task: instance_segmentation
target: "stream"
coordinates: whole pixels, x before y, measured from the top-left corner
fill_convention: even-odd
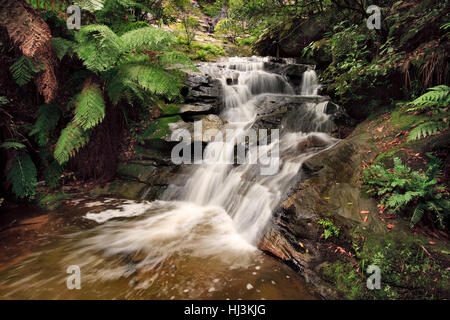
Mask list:
[[[223,106],[220,116],[226,123],[222,131],[227,138],[212,141],[205,147],[203,160],[184,167],[190,176],[185,185],[170,185],[158,201],[136,201],[107,198],[90,199],[82,198],[70,201],[61,209],[45,212],[26,212],[33,223],[54,226],[49,230],[34,230],[34,243],[26,253],[14,251],[23,241],[13,227],[0,233],[0,241],[6,249],[5,254],[14,253],[19,257],[4,257],[0,261],[0,298],[29,299],[314,299],[318,297],[295,271],[256,248],[270,220],[274,209],[282,199],[305,160],[334,145],[339,141],[325,133],[330,121],[323,102],[307,102],[304,114],[280,123],[279,132],[270,134],[266,145],[247,143],[245,163],[236,166],[235,145],[250,136],[259,116],[259,105],[266,97],[317,97],[319,85],[313,68],[304,72],[301,86],[295,87],[283,75],[264,71],[265,58],[252,57],[248,58],[230,58],[224,61],[199,65],[200,72],[219,80],[222,84]],[[77,266],[81,272],[81,289],[68,290],[66,283],[68,266]],[[306,147],[312,140],[314,148]],[[44,224],[39,218],[46,216]],[[28,225],[19,223],[24,229]]]

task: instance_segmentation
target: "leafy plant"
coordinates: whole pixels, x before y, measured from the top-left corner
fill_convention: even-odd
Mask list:
[[[325,219],[321,219],[316,222],[323,227],[323,234],[325,238],[326,239],[327,239],[333,236],[338,237],[339,237],[340,231],[338,227],[330,220]]]
[[[34,76],[42,70],[42,66],[36,66],[34,62],[29,58],[25,56],[22,56],[10,66],[10,71],[15,82],[20,86],[24,85],[34,78]]]
[[[403,164],[399,158],[394,158],[394,167],[391,169],[386,169],[384,165],[373,165],[367,168],[364,173],[364,181],[369,187],[369,194],[380,196],[382,204],[393,213],[407,212],[410,207],[412,213],[410,220],[412,226],[418,223],[426,212],[433,216],[440,226],[444,227],[446,218],[448,217],[450,208],[449,194],[444,186],[439,185],[438,178],[442,173],[440,169],[441,163],[437,158],[430,154],[427,155],[431,160],[426,171],[419,170],[415,171]]]
[[[9,170],[7,175],[7,179],[12,182],[12,190],[16,195],[17,197],[22,198],[27,197],[33,199],[36,193],[35,189],[37,184],[37,171],[35,166],[29,155],[25,151],[16,153]]]
[[[408,106],[413,106],[406,111],[413,112],[420,114],[426,113],[429,118],[416,125],[411,131],[408,137],[408,141],[412,141],[424,138],[446,129],[449,127],[449,121],[448,119],[450,114],[449,110],[450,100],[450,87],[444,85],[440,85],[428,89],[428,92],[427,92],[411,102],[407,103]]]
[[[39,146],[43,147],[47,145],[49,141],[50,132],[54,129],[60,120],[61,114],[59,107],[54,104],[45,104],[39,107],[38,117],[29,135],[35,135]]]
[[[81,28],[72,44],[72,49],[93,74],[85,80],[82,91],[71,100],[68,107],[75,106],[73,113],[73,119],[61,133],[54,152],[55,159],[62,165],[82,147],[88,143],[91,129],[103,121],[106,112],[105,93],[114,106],[123,98],[132,106],[136,101],[146,105],[157,98],[175,99],[180,97],[181,78],[179,69],[196,69],[189,58],[182,53],[171,49],[175,41],[170,33],[159,28],[149,26],[131,30],[119,36],[106,25],[89,25]],[[70,53],[71,49],[67,47],[68,42],[64,41],[60,51]]]

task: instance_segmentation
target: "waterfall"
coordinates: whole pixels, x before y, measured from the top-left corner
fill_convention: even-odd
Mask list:
[[[277,138],[275,134],[265,146],[248,145],[247,162],[235,166],[234,153],[236,142],[245,137],[256,121],[261,97],[270,94],[281,97],[297,97],[294,89],[284,76],[263,70],[265,58],[247,58],[231,58],[224,62],[200,64],[199,69],[203,73],[221,81],[224,107],[220,117],[227,122],[222,132],[227,132],[226,139],[211,142],[205,147],[203,163],[191,166],[190,176],[183,188],[174,184],[168,188],[159,202],[124,205],[121,209],[92,214],[86,217],[102,222],[111,218],[144,216],[141,220],[118,224],[107,222],[105,226],[109,230],[84,243],[85,246],[117,253],[133,250],[147,254],[146,263],[157,265],[171,256],[183,254],[200,257],[206,255],[216,256],[237,263],[245,263],[245,257],[255,250],[274,209],[281,200],[293,178],[297,176],[303,162],[317,152],[334,144],[337,140],[320,131],[329,118],[324,112],[325,103],[306,103],[300,128],[298,132],[282,132]],[[303,74],[302,95],[316,95],[318,87],[315,72],[309,69]],[[273,175],[261,175],[265,155],[278,152],[279,170]],[[254,164],[248,157],[256,155],[258,161]]]
[[[220,115],[225,124],[221,132],[226,138],[212,141],[205,148],[202,162],[183,166],[182,175],[189,177],[184,186],[176,183],[168,187],[160,200],[150,202],[112,199],[115,203],[105,203],[98,207],[98,202],[87,205],[83,218],[82,227],[35,255],[5,276],[6,282],[0,282],[0,286],[21,297],[44,298],[74,297],[77,292],[84,298],[154,298],[158,299],[213,298],[292,298],[298,296],[299,290],[293,274],[289,276],[273,265],[278,262],[260,253],[256,248],[274,211],[282,200],[291,184],[301,179],[301,165],[309,158],[338,142],[326,133],[331,121],[326,113],[327,103],[323,97],[310,97],[317,93],[317,81],[313,70],[305,71],[302,94],[298,95],[283,73],[272,73],[264,70],[266,58],[247,58],[233,58],[217,63],[204,63],[199,66],[201,72],[221,81],[223,108]],[[264,113],[273,112],[281,116],[274,126],[281,128],[280,132],[271,132],[267,143],[248,143],[242,162],[236,163],[234,151],[240,146],[236,144],[251,136],[252,128],[264,126]],[[79,267],[82,272],[83,290],[61,290],[61,275],[72,265]],[[86,228],[85,223],[93,224],[93,228]],[[144,193],[144,197],[153,190],[149,188]],[[260,133],[258,139],[263,140],[265,136]],[[284,66],[292,62],[284,59]]]
[[[302,78],[301,91],[301,95],[309,96],[318,94],[318,88],[319,90],[320,86],[318,83],[316,72],[311,69],[304,72]]]

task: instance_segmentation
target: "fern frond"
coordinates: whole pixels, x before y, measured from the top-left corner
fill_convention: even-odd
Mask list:
[[[407,139],[407,141],[413,141],[418,140],[422,138],[426,138],[428,136],[435,134],[439,131],[441,131],[449,127],[449,124],[445,122],[441,121],[429,121],[421,124],[412,129]]]
[[[57,160],[59,164],[63,164],[69,161],[70,157],[73,157],[77,151],[81,148],[86,145],[89,140],[89,133],[84,131],[70,122],[65,129],[63,129],[57,143],[55,148],[54,155],[55,160]]]
[[[73,56],[74,52],[74,48],[76,47],[76,43],[72,41],[62,38],[58,37],[54,37],[52,40],[52,45],[56,52],[58,59],[60,60],[66,55]]]
[[[153,94],[166,97],[172,99],[179,95],[179,79],[168,70],[166,70],[161,67],[152,64],[148,62],[130,62],[124,64],[114,73],[110,77],[111,81],[108,81],[107,90],[109,96],[114,103],[117,103],[123,95],[124,91],[128,89],[135,90],[136,86],[130,85],[131,81],[141,89],[149,94]]]
[[[159,56],[160,64],[167,68],[172,68],[181,69],[183,68],[195,71],[197,71],[197,69],[188,56],[181,52],[175,51],[169,51],[165,52]]]
[[[421,203],[417,205],[410,220],[412,226],[416,225],[421,219],[424,213],[424,207],[425,207],[423,203]]]
[[[73,2],[75,3],[74,4],[87,11],[92,12],[100,10],[103,8],[105,1],[106,0],[77,0]]]
[[[25,56],[22,56],[10,66],[10,71],[14,80],[19,86],[23,86],[33,79],[36,74],[42,70],[35,65],[31,59]]]
[[[8,141],[10,142],[4,142],[0,144],[0,148],[7,149],[13,149],[17,150],[26,149],[26,146],[23,144],[18,142],[12,141]]]
[[[28,153],[21,152],[16,154],[14,158],[10,169],[7,175],[8,180],[12,182],[12,190],[17,197],[22,198],[27,197],[32,199],[35,195],[35,190],[37,183],[37,171],[35,166]]]
[[[175,40],[172,34],[165,30],[155,27],[151,26],[149,27],[141,28],[124,33],[120,38],[126,46],[127,50],[132,51],[150,50],[151,51],[164,51],[168,50]]]
[[[39,109],[39,115],[29,135],[37,135],[37,142],[39,146],[45,146],[48,144],[50,131],[54,129],[58,123],[60,118],[61,113],[59,107],[53,104],[43,104]]]
[[[416,107],[408,109],[408,111],[414,111],[422,109],[426,107],[433,106],[437,106],[441,105],[448,106],[450,103],[450,87],[444,85],[440,85],[428,89],[429,91],[408,104]]]
[[[75,106],[73,122],[76,126],[78,126],[84,130],[87,130],[94,127],[101,122],[102,122],[105,116],[105,103],[103,98],[103,94],[98,84],[93,82],[88,79],[85,84],[83,90],[76,96],[75,100]]]
[[[89,25],[81,28],[76,36],[77,44],[75,51],[88,69],[95,72],[102,72],[108,70],[116,65],[120,56],[124,51],[124,43],[111,29],[104,25]]]
[[[9,103],[9,99],[5,96],[0,96],[0,106],[1,106],[5,105]]]

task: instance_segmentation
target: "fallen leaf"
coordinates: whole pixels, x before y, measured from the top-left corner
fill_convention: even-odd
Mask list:
[[[371,211],[364,210],[359,212],[362,214],[367,214]]]
[[[433,241],[429,241],[430,246],[431,245],[435,245],[437,243]]]
[[[369,216],[365,216],[364,220],[362,221],[365,223],[367,221],[368,217]]]
[[[388,224],[387,227],[389,229],[393,229],[396,227],[394,225],[390,224]]]

